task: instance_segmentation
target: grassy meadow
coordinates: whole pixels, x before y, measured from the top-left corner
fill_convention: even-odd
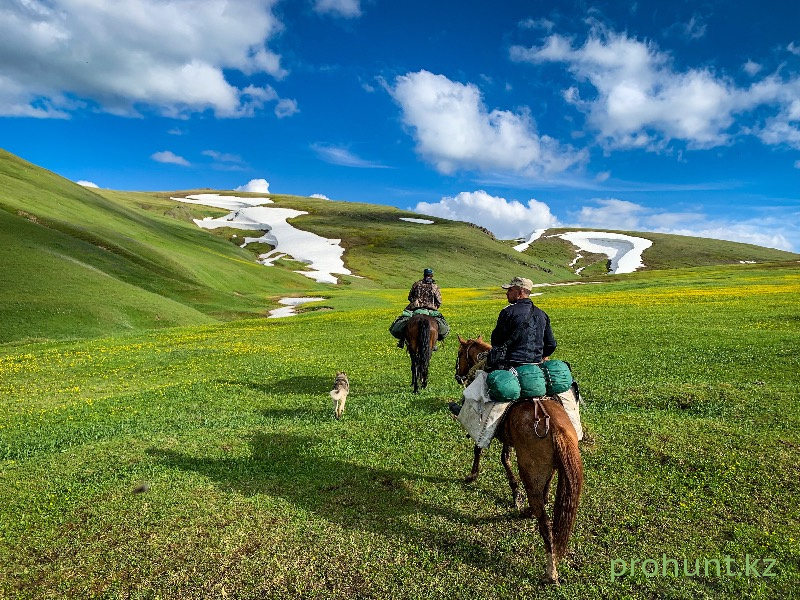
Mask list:
[[[580,444],[587,481],[559,587],[543,586],[544,550],[536,525],[514,513],[495,441],[486,454],[480,479],[463,484],[471,462],[471,444],[445,407],[461,393],[453,378],[458,335],[488,335],[505,300],[497,288],[448,287],[442,291],[453,335],[433,357],[429,389],[411,394],[409,360],[388,334],[388,326],[404,305],[406,290],[328,289],[325,301],[303,306],[300,316],[178,326],[89,339],[10,341],[0,347],[0,598],[28,598],[765,598],[796,598],[800,574],[800,394],[798,390],[800,320],[800,264],[795,262],[644,272],[585,285],[542,288],[535,301],[549,313],[560,345],[555,356],[571,362],[586,401],[581,413],[588,437]],[[343,420],[334,420],[328,394],[337,369],[349,372],[351,392]],[[699,560],[700,575],[683,574],[683,560]],[[679,576],[661,571],[666,558],[680,562]]]

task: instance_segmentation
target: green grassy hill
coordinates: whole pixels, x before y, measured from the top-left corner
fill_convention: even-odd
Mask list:
[[[324,295],[334,304],[347,301],[349,293],[362,290],[396,289],[399,308],[409,285],[429,265],[443,289],[493,286],[518,274],[540,283],[604,277],[608,261],[604,255],[586,255],[578,266],[584,267],[579,277],[574,271],[575,246],[549,235],[563,230],[551,230],[524,253],[513,250],[513,242],[497,240],[482,229],[466,223],[436,218],[431,226],[399,220],[420,215],[386,206],[325,200],[270,194],[276,205],[309,213],[290,220],[292,226],[342,241],[345,265],[357,276],[343,276],[339,286],[320,284],[294,272],[301,265],[285,258],[269,269],[256,262],[257,250],[238,247],[242,232],[231,229],[202,230],[192,222],[193,218],[224,215],[227,211],[188,204],[171,199],[209,190],[146,193],[88,189],[0,150],[0,276],[5,284],[0,291],[3,311],[0,343],[29,338],[61,338],[98,336],[123,331],[195,324],[263,315],[287,294]],[[774,261],[800,257],[787,252],[722,241],[630,232],[656,242],[643,256],[648,269],[664,269],[752,261]]]
[[[649,271],[605,280],[604,284],[548,287],[536,301],[549,313],[559,344],[556,357],[571,361],[586,401],[580,412],[587,436],[580,446],[586,481],[569,550],[560,567],[562,587],[541,585],[546,555],[535,522],[517,516],[494,441],[483,458],[481,477],[472,484],[462,483],[472,461],[472,445],[445,407],[462,393],[453,378],[457,344],[449,339],[433,357],[429,388],[411,395],[408,355],[395,347],[385,328],[396,312],[392,290],[351,290],[336,310],[303,314],[289,319],[250,319],[87,340],[0,345],[0,598],[49,598],[428,599],[729,599],[795,598],[800,577],[799,497],[800,401],[797,388],[800,287],[800,264],[788,263]],[[452,332],[464,335],[488,334],[505,299],[497,288],[447,291]],[[342,421],[334,420],[328,393],[337,369],[348,371],[352,389]],[[678,561],[679,575],[660,572],[663,559]]]

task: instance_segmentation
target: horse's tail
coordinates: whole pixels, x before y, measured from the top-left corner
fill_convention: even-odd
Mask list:
[[[553,525],[553,553],[556,560],[564,555],[574,524],[583,483],[583,467],[576,436],[562,427],[556,426],[552,430],[556,466],[558,471],[558,476]]]
[[[417,363],[420,373],[427,373],[429,366],[431,356],[430,343],[430,338],[431,334],[430,323],[428,319],[423,319],[419,321],[417,336]]]

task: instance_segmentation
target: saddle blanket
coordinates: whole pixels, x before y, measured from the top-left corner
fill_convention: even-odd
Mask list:
[[[513,405],[514,401],[502,402],[495,402],[489,397],[486,371],[480,370],[476,372],[474,381],[464,390],[463,395],[464,402],[457,419],[461,424],[479,448],[487,448],[494,436],[496,429],[505,413]]]
[[[491,400],[488,391],[487,372],[480,370],[476,372],[475,380],[463,391],[464,402],[457,419],[479,448],[488,448],[497,428],[508,409],[513,405],[516,401],[498,402]],[[584,438],[579,413],[579,400],[574,391],[573,387],[565,392],[557,395],[558,399],[564,408],[576,432],[579,441]]]

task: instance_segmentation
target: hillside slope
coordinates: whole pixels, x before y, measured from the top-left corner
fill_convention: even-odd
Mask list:
[[[32,337],[66,338],[104,335],[132,329],[182,325],[263,315],[285,295],[319,295],[344,301],[348,290],[396,289],[401,300],[411,282],[428,266],[434,268],[439,284],[445,288],[495,287],[499,282],[520,274],[538,282],[562,282],[602,276],[607,272],[607,256],[586,254],[574,265],[577,247],[552,235],[565,230],[551,230],[524,252],[515,251],[514,242],[498,240],[476,225],[432,217],[429,224],[406,221],[421,215],[387,206],[270,194],[276,206],[307,212],[290,220],[291,226],[342,242],[345,265],[354,275],[339,277],[339,285],[321,284],[295,272],[302,265],[287,256],[268,268],[257,263],[257,254],[270,248],[263,246],[239,248],[243,231],[227,228],[210,231],[199,228],[192,219],[227,214],[224,210],[183,203],[175,199],[210,190],[171,192],[127,192],[87,189],[0,149],[0,275],[3,281],[0,343]],[[655,234],[625,232],[655,241],[643,256],[647,269],[664,269],[750,261],[796,260],[800,255],[731,242]]]

